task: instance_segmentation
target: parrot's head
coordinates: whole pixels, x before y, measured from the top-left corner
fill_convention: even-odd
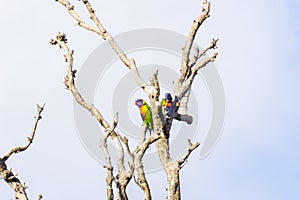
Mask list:
[[[136,104],[139,108],[140,107],[144,104],[144,100],[142,99],[138,99],[136,100],[135,101],[135,106]]]
[[[166,100],[172,101],[172,97],[170,93],[166,93],[165,96]]]

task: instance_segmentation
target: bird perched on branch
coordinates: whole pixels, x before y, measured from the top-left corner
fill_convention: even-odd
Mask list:
[[[135,105],[137,105],[139,107],[140,113],[142,119],[144,124],[147,125],[147,126],[150,131],[153,130],[153,125],[151,109],[149,105],[142,99],[138,99],[135,101]]]
[[[169,113],[172,103],[172,97],[170,93],[166,93],[165,96],[166,97],[161,100],[161,105],[163,109],[163,113],[166,115],[169,115]]]

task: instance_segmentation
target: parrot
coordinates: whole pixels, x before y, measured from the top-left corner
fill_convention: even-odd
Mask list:
[[[166,97],[161,100],[161,105],[163,109],[163,113],[168,115],[169,112],[172,104],[172,97],[170,93],[166,93],[165,96]]]
[[[142,119],[144,124],[146,124],[148,128],[150,131],[150,133],[152,129],[153,131],[153,125],[151,109],[149,105],[142,99],[139,99],[135,100],[135,105],[137,105],[139,107],[140,113]]]

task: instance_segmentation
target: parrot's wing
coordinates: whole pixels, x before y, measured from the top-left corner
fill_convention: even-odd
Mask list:
[[[147,110],[145,114],[145,121],[144,119],[145,124],[147,124],[150,130],[153,129],[152,120],[151,111],[149,110]]]

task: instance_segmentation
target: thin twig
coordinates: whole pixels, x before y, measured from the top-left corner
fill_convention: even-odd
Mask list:
[[[217,49],[217,43],[219,39],[215,39],[213,38],[210,44],[203,50],[202,50],[201,54],[199,49],[196,45],[195,53],[193,59],[189,62],[188,67],[189,65],[189,73],[187,75],[187,79],[189,76],[191,71],[190,69],[196,64],[199,59],[206,55],[207,52],[212,49]]]
[[[179,168],[182,168],[184,163],[186,162],[192,151],[194,151],[200,144],[201,143],[197,142],[194,144],[193,145],[189,139],[188,142],[189,147],[185,154],[177,161],[179,166],[181,167]]]
[[[27,150],[32,143],[35,136],[36,131],[38,124],[38,122],[42,119],[41,114],[44,108],[45,104],[42,106],[37,105],[37,111],[33,125],[32,131],[30,136],[27,138],[28,140],[27,144],[23,146],[19,146],[12,149],[5,155],[2,159],[4,162],[9,159],[12,154],[15,154]]]
[[[128,58],[127,56],[118,45],[113,38],[109,33],[104,27],[96,15],[94,10],[88,0],[82,0],[81,2],[85,5],[88,12],[89,12],[90,18],[94,23],[95,23],[96,27],[91,26],[86,24],[74,10],[74,6],[70,4],[71,3],[67,0],[57,0],[59,3],[65,7],[70,15],[77,21],[78,25],[85,29],[96,33],[101,36],[104,40],[108,41],[108,42],[111,47],[115,52],[123,63],[127,67],[132,71],[135,79],[137,83],[142,89],[146,89],[148,87],[146,83],[142,78],[139,73],[134,59],[132,58]]]
[[[190,52],[196,35],[198,30],[204,21],[209,17],[210,7],[210,2],[207,2],[207,0],[203,0],[202,3],[202,10],[201,14],[197,20],[194,20],[189,33],[187,39],[186,43],[183,49],[183,52],[181,64],[181,69],[180,71],[181,73],[177,80],[176,85],[175,83],[175,90],[179,90],[177,88],[179,88],[182,83],[185,79],[188,72],[188,64],[190,60],[189,58],[190,56]]]
[[[20,147],[16,147],[12,149],[2,158],[0,158],[0,175],[4,181],[6,181],[10,187],[14,190],[16,199],[21,200],[29,200],[25,191],[27,187],[26,185],[21,183],[20,179],[16,176],[18,175],[12,172],[12,169],[8,169],[6,163],[6,162],[10,157],[13,154],[27,150],[32,143],[36,132],[39,120],[41,120],[42,119],[41,114],[44,108],[45,104],[42,106],[37,105],[37,111],[33,125],[32,131],[30,136],[28,137],[28,141],[26,145]]]

